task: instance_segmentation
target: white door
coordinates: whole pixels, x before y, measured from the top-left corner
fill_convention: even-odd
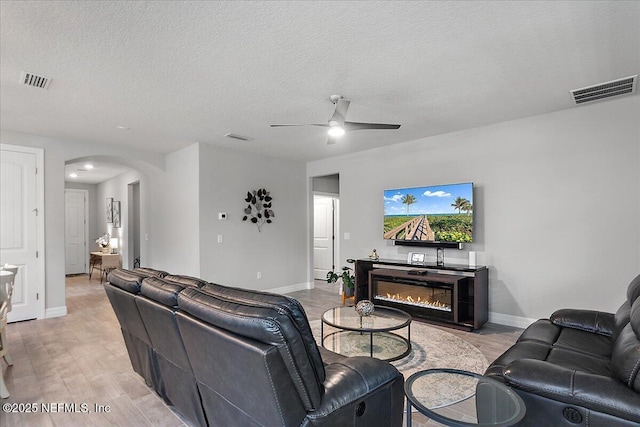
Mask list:
[[[86,192],[82,190],[65,189],[65,275],[86,273],[86,236],[85,232],[86,220],[85,214],[86,204]]]
[[[19,269],[15,279],[14,290],[12,300],[12,310],[8,315],[9,322],[38,318],[38,308],[37,223],[37,214],[36,163],[36,154],[2,150],[0,162],[0,263],[3,265],[7,263],[16,265]]]
[[[334,269],[335,261],[334,248],[335,239],[334,228],[334,198],[329,196],[314,195],[314,279],[326,280],[326,276],[329,271]]]

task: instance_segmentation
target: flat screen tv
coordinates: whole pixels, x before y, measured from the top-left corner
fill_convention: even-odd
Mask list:
[[[439,242],[462,243],[472,242],[473,236],[473,183],[462,183],[445,185],[384,190],[384,239],[394,240],[398,242]]]

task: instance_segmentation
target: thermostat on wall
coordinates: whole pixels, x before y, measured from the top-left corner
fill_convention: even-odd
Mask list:
[[[227,214],[225,213],[220,212],[219,214],[218,212],[218,219],[221,220],[226,220],[227,218]]]

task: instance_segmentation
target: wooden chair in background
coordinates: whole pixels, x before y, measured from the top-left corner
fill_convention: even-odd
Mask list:
[[[8,366],[12,366],[12,361],[8,353],[6,331],[5,331],[7,323],[7,315],[10,310],[11,304],[10,305],[15,279],[15,275],[13,272],[2,269],[0,272],[0,357],[3,357]],[[9,397],[10,395],[4,381],[4,378],[0,370],[0,398],[5,399]]]
[[[109,254],[101,252],[90,252],[90,268],[89,279],[91,279],[92,273],[94,269],[98,269],[100,272],[100,281],[106,280],[108,273],[115,268],[119,268],[121,263],[119,254]]]

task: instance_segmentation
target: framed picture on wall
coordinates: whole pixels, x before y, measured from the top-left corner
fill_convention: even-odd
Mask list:
[[[113,221],[113,198],[106,198],[106,202],[105,206],[106,210],[106,222],[108,223],[112,223]]]
[[[115,228],[120,228],[121,226],[121,214],[120,210],[121,204],[120,206],[120,201],[114,201],[113,204],[113,223]]]

